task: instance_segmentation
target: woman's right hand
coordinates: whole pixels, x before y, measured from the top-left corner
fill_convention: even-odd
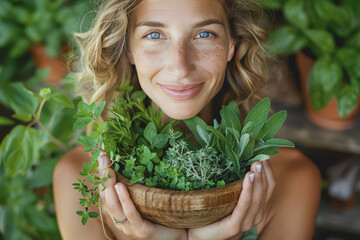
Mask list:
[[[116,183],[116,179],[114,170],[106,167],[110,165],[109,155],[103,154],[99,158],[99,174],[101,178],[110,174],[113,178],[108,178],[105,182],[106,189],[103,191],[102,185],[99,185],[100,196],[100,200],[102,204],[107,210],[111,217],[117,221],[127,220],[121,224],[115,224],[117,229],[130,237],[137,239],[158,240],[183,239],[187,239],[187,231],[184,229],[175,229],[156,224],[142,218],[130,197],[126,186],[122,183]]]

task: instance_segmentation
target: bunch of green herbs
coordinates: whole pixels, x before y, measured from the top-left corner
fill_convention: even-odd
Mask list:
[[[97,217],[95,213],[87,213],[90,206],[99,202],[99,184],[105,189],[104,183],[111,175],[100,178],[97,174],[98,162],[97,160],[102,150],[109,155],[111,162],[110,166],[134,183],[138,183],[153,187],[177,190],[183,190],[208,189],[212,187],[219,187],[243,178],[251,163],[268,159],[270,156],[278,153],[277,147],[290,147],[294,146],[289,140],[273,138],[286,119],[286,111],[279,112],[267,119],[270,109],[270,101],[267,97],[256,105],[242,123],[237,105],[234,101],[220,110],[221,120],[219,124],[215,119],[213,126],[209,126],[200,118],[196,116],[190,119],[184,120],[197,142],[188,141],[191,136],[184,136],[183,132],[175,127],[180,121],[174,120],[168,123],[163,123],[161,109],[156,110],[153,103],[147,105],[148,100],[144,92],[134,90],[129,81],[125,81],[123,85],[118,89],[124,97],[115,99],[112,107],[108,110],[112,115],[107,121],[101,122],[100,117],[105,105],[105,101],[99,104],[93,103],[89,105],[83,102],[79,102],[79,112],[74,116],[77,120],[74,125],[74,129],[81,130],[92,124],[93,132],[88,136],[81,134],[78,138],[79,143],[85,147],[84,152],[92,152],[92,157],[88,165],[84,162],[81,174],[84,178],[73,184],[75,189],[79,190],[84,197],[80,199],[80,203],[86,210],[77,212],[82,218],[83,225],[91,217]]]

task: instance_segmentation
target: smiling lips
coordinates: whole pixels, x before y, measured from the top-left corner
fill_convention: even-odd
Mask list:
[[[178,100],[187,100],[192,98],[196,96],[201,90],[204,84],[205,83],[199,83],[201,84],[182,85],[184,86],[172,85],[163,85],[159,84],[166,95],[170,97],[171,98]]]

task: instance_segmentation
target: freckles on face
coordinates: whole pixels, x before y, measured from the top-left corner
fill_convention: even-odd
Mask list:
[[[131,20],[131,26],[129,38],[129,48],[137,73],[140,85],[153,102],[161,108],[165,114],[175,119],[186,119],[198,114],[204,107],[220,90],[224,80],[228,56],[232,47],[226,17],[218,0],[145,0],[134,10]]]

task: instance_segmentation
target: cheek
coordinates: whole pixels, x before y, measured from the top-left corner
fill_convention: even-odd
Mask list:
[[[218,46],[215,48],[206,50],[202,50],[200,53],[199,58],[200,59],[202,60],[198,62],[202,62],[202,67],[206,69],[207,71],[212,73],[214,75],[223,75],[224,72],[226,68],[227,62],[227,52],[222,46]]]
[[[134,56],[134,60],[137,71],[139,78],[150,78],[154,76],[161,68],[165,60],[165,57],[159,51],[153,50],[141,50],[136,52]]]

